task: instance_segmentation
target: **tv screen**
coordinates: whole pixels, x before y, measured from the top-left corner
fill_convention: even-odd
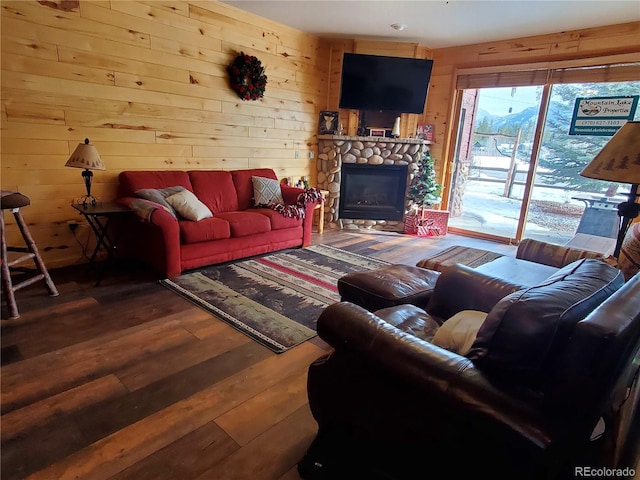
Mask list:
[[[363,110],[395,111],[401,113],[423,113],[433,64],[433,60],[345,53],[343,59],[339,108],[345,108]]]

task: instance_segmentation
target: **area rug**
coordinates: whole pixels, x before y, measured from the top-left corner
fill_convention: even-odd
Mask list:
[[[337,288],[337,280],[345,274],[377,268],[389,263],[366,257],[326,245],[315,245],[304,248],[288,250],[227,264],[202,268],[182,275],[172,280],[161,280],[162,284],[190,300],[277,353],[283,352],[315,336],[317,318],[325,307],[340,300]]]
[[[503,256],[502,254],[485,250],[461,246],[453,246],[442,251],[433,256],[420,260],[417,264],[417,266],[431,270],[441,271],[457,263],[474,268]]]

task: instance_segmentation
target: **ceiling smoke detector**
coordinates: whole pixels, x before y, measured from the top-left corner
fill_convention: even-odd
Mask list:
[[[401,31],[405,30],[407,27],[407,25],[405,24],[401,24],[395,23],[390,25],[394,30]]]

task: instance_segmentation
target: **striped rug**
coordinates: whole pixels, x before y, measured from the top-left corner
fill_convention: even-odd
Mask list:
[[[430,270],[441,271],[457,263],[474,268],[503,256],[503,255],[495,252],[463,246],[453,246],[442,251],[430,257],[420,260],[416,265]]]
[[[171,280],[161,280],[162,284],[185,297],[279,354],[315,336],[316,320],[324,308],[340,299],[337,289],[337,280],[345,274],[377,268],[389,263],[359,255],[326,245],[316,245],[305,248],[288,250],[227,264],[208,267],[189,272]]]

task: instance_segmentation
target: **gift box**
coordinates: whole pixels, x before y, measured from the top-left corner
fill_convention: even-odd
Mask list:
[[[405,218],[404,229],[404,233],[409,234],[417,234],[417,229],[419,222],[419,218],[415,215],[407,215]]]
[[[426,237],[441,236],[446,235],[448,227],[448,220],[449,212],[445,211],[428,209],[420,209],[414,214],[405,216],[405,233]]]
[[[425,220],[431,220],[433,224],[438,230],[440,233],[437,235],[443,236],[447,234],[448,228],[449,211],[443,210],[423,209],[422,215]]]

